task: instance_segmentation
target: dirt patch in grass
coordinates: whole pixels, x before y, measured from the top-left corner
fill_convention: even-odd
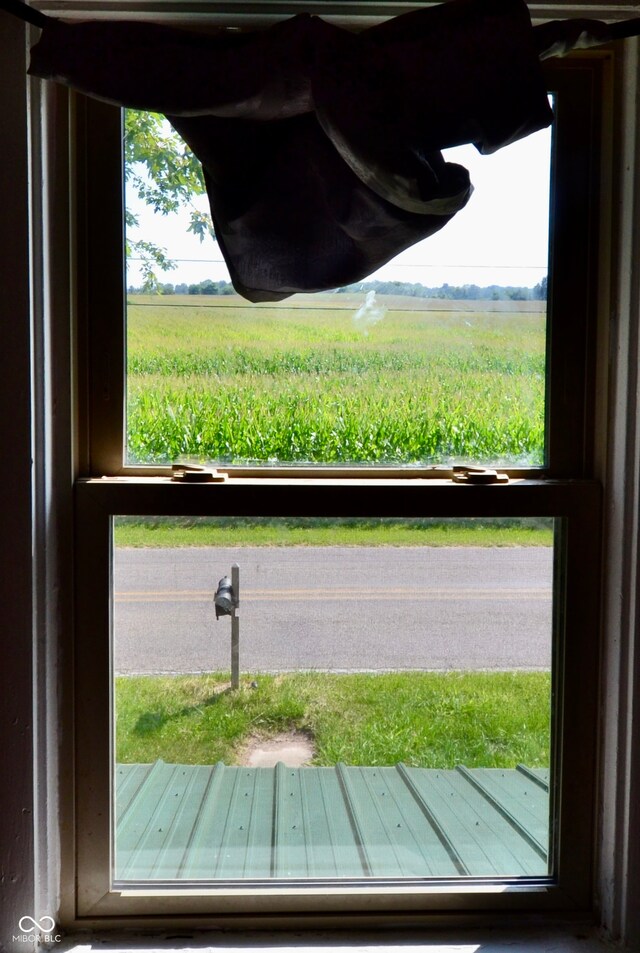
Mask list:
[[[270,737],[252,737],[238,752],[237,763],[244,766],[257,767],[271,767],[281,762],[290,767],[299,767],[309,764],[314,757],[315,751],[313,740],[308,733],[294,730],[290,730]]]

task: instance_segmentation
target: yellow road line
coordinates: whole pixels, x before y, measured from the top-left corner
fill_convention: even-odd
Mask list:
[[[240,594],[240,604],[245,601],[274,601],[357,600],[391,601],[395,599],[423,600],[462,599],[536,599],[551,600],[552,589],[536,588],[493,589],[451,588],[424,589],[398,588],[373,589],[329,587],[309,589],[264,589],[242,590]],[[156,591],[143,591],[115,592],[115,602],[188,602],[213,601],[213,591],[160,590]]]

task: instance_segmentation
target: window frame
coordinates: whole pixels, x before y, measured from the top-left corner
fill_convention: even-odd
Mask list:
[[[115,203],[105,204],[103,196],[121,192],[120,125],[113,108],[76,97],[79,188],[78,244],[87,252],[78,282],[80,308],[79,365],[86,367],[86,414],[78,419],[80,479],[76,487],[77,619],[75,691],[80,713],[90,704],[97,716],[76,722],[77,911],[80,918],[163,916],[215,917],[216,923],[245,925],[249,913],[262,923],[274,914],[316,917],[332,914],[354,920],[372,908],[390,915],[448,914],[477,911],[589,910],[593,864],[596,705],[593,699],[583,712],[576,703],[585,688],[596,698],[600,489],[591,479],[594,454],[592,385],[595,348],[595,277],[588,267],[597,244],[597,203],[579,199],[593,194],[600,168],[592,158],[600,131],[598,92],[602,84],[603,58],[567,60],[558,66],[555,90],[577,85],[590,93],[589,108],[572,129],[583,137],[578,148],[590,157],[582,182],[572,175],[560,221],[550,252],[552,262],[570,260],[574,276],[587,275],[579,305],[571,299],[571,321],[550,322],[553,358],[548,375],[549,463],[544,468],[508,471],[513,483],[507,487],[457,487],[442,479],[448,472],[374,468],[366,471],[315,468],[260,471],[249,468],[229,468],[229,483],[213,486],[179,486],[170,482],[167,467],[135,468],[122,466],[124,363],[124,320],[113,326],[113,314],[123,314],[125,282],[121,262],[112,257],[105,277],[104,248],[123,247],[122,213]],[[112,701],[109,657],[110,521],[113,515],[155,514],[216,515],[310,515],[317,512],[320,499],[323,514],[419,516],[554,515],[568,522],[566,591],[584,628],[592,632],[586,652],[575,635],[563,637],[558,650],[555,692],[563,697],[555,728],[565,741],[556,744],[555,765],[560,784],[557,816],[562,834],[555,882],[395,885],[294,889],[278,886],[168,891],[152,885],[112,892],[106,871],[110,870],[111,808],[110,758]],[[551,315],[561,310],[565,282],[551,281]],[[557,144],[556,180],[567,151]],[[100,242],[91,223],[101,222]]]
[[[420,911],[440,910],[587,909],[592,875],[596,706],[578,704],[585,697],[597,696],[599,592],[598,585],[600,540],[597,528],[601,491],[597,481],[516,481],[510,487],[464,486],[443,480],[353,481],[302,480],[294,487],[289,479],[258,480],[250,478],[219,484],[193,484],[187,488],[167,478],[140,480],[105,479],[80,481],[76,487],[76,548],[83,555],[78,564],[77,628],[91,636],[78,638],[76,648],[76,695],[78,710],[92,715],[78,720],[76,736],[78,770],[76,777],[78,909],[82,916],[126,914],[208,914],[230,919],[269,911],[355,914],[372,904]],[[112,517],[118,515],[159,515],[312,516],[316,515],[454,517],[553,516],[563,518],[566,531],[560,533],[554,597],[566,600],[565,620],[555,635],[552,694],[556,702],[552,731],[552,798],[557,825],[550,829],[554,870],[553,877],[415,883],[395,881],[383,885],[366,882],[327,889],[314,881],[301,887],[282,884],[235,886],[182,884],[169,886],[150,883],[112,888],[110,880],[113,825],[111,610]]]
[[[560,60],[545,68],[549,91],[556,94],[557,121],[552,147],[548,306],[547,310],[546,459],[541,467],[503,467],[509,475],[532,478],[587,477],[593,472],[594,439],[593,434],[597,276],[592,266],[598,250],[598,208],[596,183],[600,175],[601,97],[605,59],[594,55]],[[121,147],[123,133],[120,109],[78,96],[78,139],[81,151],[79,193],[84,197],[78,236],[86,255],[81,291],[86,319],[83,323],[85,337],[81,344],[88,376],[85,382],[87,411],[80,425],[85,437],[81,475],[168,475],[170,466],[127,466],[125,459],[126,407],[120,396],[126,393],[126,286],[124,260],[113,255],[108,249],[124,248],[124,217],[118,203],[105,203],[104,194],[122,195],[124,186]],[[358,467],[289,466],[283,464],[268,471],[293,478],[306,475],[353,476],[361,473]],[[410,476],[418,472],[440,476],[447,467],[366,466],[369,477]],[[261,473],[261,466],[219,465],[219,471],[240,476]]]

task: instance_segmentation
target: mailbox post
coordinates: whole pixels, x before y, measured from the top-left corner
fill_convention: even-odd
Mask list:
[[[239,688],[239,618],[238,614],[239,598],[239,565],[234,563],[232,566],[232,588],[234,595],[234,604],[231,615],[231,686],[233,690]]]
[[[237,610],[239,605],[239,564],[233,563],[231,570],[231,578],[225,576],[219,582],[214,598],[216,621],[222,615],[231,615],[231,689],[239,689],[239,618]]]

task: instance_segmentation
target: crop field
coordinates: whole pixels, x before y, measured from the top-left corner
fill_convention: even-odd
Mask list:
[[[277,305],[251,305],[236,296],[130,297],[128,309],[128,455],[130,463],[164,463],[182,459],[233,463],[278,462],[431,464],[469,461],[517,465],[541,465],[544,451],[545,313],[527,310],[491,311],[453,310],[434,310],[434,302],[413,298],[389,297],[384,319],[365,327],[353,319],[365,296],[341,295],[300,296]]]

